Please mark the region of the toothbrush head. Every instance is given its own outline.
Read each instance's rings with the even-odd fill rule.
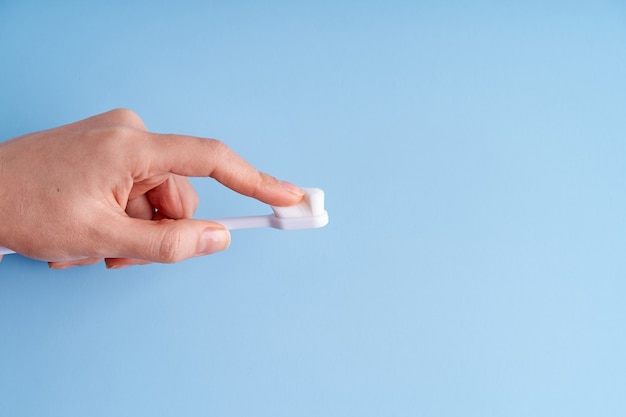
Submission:
[[[278,229],[290,230],[314,228],[319,228],[328,224],[329,219],[328,214],[324,208],[324,191],[318,188],[304,188],[305,194],[302,202],[293,206],[285,207],[270,206],[274,212],[274,216],[271,219],[271,226]]]

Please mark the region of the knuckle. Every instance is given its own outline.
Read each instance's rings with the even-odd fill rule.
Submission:
[[[112,140],[129,140],[136,136],[136,130],[130,127],[123,125],[116,125],[106,129],[105,139]]]
[[[169,229],[164,233],[158,245],[157,261],[164,263],[172,263],[180,261],[184,259],[184,257],[181,251],[182,245],[182,235],[179,229]]]
[[[116,125],[93,131],[90,135],[85,135],[85,137],[91,139],[91,144],[98,154],[102,156],[111,155],[117,155],[120,151],[120,149],[127,149],[135,143],[138,130],[122,125]]]
[[[119,108],[111,111],[110,114],[112,119],[118,124],[138,129],[145,129],[145,126],[142,120],[137,113],[132,110],[125,108]]]
[[[216,139],[208,139],[204,141],[210,149],[211,153],[220,157],[224,157],[230,153],[230,149],[225,143],[220,140]]]

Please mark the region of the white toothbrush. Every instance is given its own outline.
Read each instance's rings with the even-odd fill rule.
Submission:
[[[305,194],[302,202],[296,205],[288,207],[284,207],[270,206],[275,214],[265,215],[212,219],[210,220],[221,224],[229,230],[234,230],[269,227],[277,229],[288,230],[319,228],[328,224],[329,218],[327,211],[324,208],[324,191],[318,188],[304,188]],[[15,253],[14,251],[0,246],[0,255],[5,255]]]

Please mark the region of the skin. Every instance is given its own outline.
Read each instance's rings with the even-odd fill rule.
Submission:
[[[53,129],[25,135],[0,144],[0,216],[1,220],[0,245],[32,258],[49,261],[50,267],[56,269],[93,264],[104,260],[109,269],[152,262],[171,263],[216,252],[227,248],[230,242],[230,233],[219,224],[210,221],[191,219],[200,201],[187,177],[211,177],[232,190],[274,206],[288,206],[300,203],[305,193],[298,187],[258,171],[219,140],[178,135],[150,133],[136,113],[125,109],[118,109]]]

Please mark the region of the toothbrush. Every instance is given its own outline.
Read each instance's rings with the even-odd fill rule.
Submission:
[[[318,188],[304,188],[305,194],[302,202],[294,206],[284,207],[270,206],[275,214],[212,219],[211,221],[222,224],[226,228],[230,230],[234,230],[269,227],[277,229],[288,230],[319,228],[327,225],[329,221],[329,217],[327,212],[324,208],[324,191]],[[8,248],[0,247],[0,255],[12,254],[16,253]]]

